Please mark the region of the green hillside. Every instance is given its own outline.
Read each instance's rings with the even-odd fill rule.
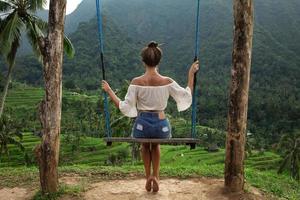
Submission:
[[[111,147],[107,147],[105,143],[99,138],[82,137],[76,149],[72,148],[72,143],[67,139],[65,135],[61,135],[60,170],[66,173],[93,174],[109,174],[114,177],[114,173],[119,175],[136,174],[143,174],[143,166],[141,161],[132,163],[130,148],[129,144],[115,144]],[[212,177],[223,177],[224,161],[224,150],[214,153],[209,153],[200,147],[192,150],[185,146],[174,146],[162,145],[161,172],[162,176],[189,177],[205,176]],[[247,158],[245,165],[246,169],[246,179],[248,183],[259,188],[264,191],[279,197],[290,199],[300,199],[299,185],[296,181],[292,181],[287,174],[279,175],[276,174],[276,169],[280,160],[279,156],[270,152],[261,153],[255,152],[251,157]],[[35,165],[33,150],[39,142],[39,138],[29,133],[24,134],[22,142],[25,147],[30,159],[28,168],[21,167],[24,163],[24,158],[22,153],[14,146],[10,146],[10,156],[0,156],[0,176],[4,179],[0,181],[0,186],[6,183],[2,182],[10,178],[6,184],[11,184],[14,178],[11,173],[18,174],[24,181],[28,175],[35,177],[36,167],[29,167]]]
[[[300,23],[296,20],[299,14],[295,9],[299,3],[294,0],[282,2],[267,0],[255,1],[255,24],[251,81],[248,128],[260,142],[257,148],[266,148],[277,142],[282,134],[292,132],[300,127],[300,95],[299,45]],[[148,40],[154,39],[163,44],[164,56],[160,69],[161,72],[174,78],[181,84],[185,83],[187,67],[193,59],[194,35],[195,2],[191,0],[186,1],[172,0],[161,1],[155,0],[150,3],[143,0],[114,1],[104,2],[105,61],[107,68],[107,78],[114,88],[120,88],[125,82],[142,73],[143,68],[139,58],[139,52]],[[232,8],[231,1],[211,0],[213,1],[201,1],[201,68],[199,77],[200,92],[198,118],[199,124],[224,130],[226,126],[227,107],[230,76],[232,36]],[[64,70],[64,84],[89,90],[95,90],[99,88],[100,71],[96,19],[92,18],[89,22],[81,23],[76,31],[70,36],[78,53],[73,60],[65,59]],[[19,58],[14,78],[32,84],[42,84],[41,66],[31,57]],[[172,108],[167,111],[173,116],[184,116],[188,119],[188,113],[179,115]],[[91,2],[83,2],[85,8],[91,6]],[[87,12],[82,8],[80,12]]]
[[[254,133],[256,148],[268,148],[279,141],[281,135],[300,129],[300,66],[299,49],[300,28],[297,9],[300,5],[296,0],[285,1],[257,0],[255,4],[255,23],[249,109],[248,115],[249,119],[248,128],[249,132]],[[150,40],[154,39],[163,44],[164,56],[160,69],[162,73],[172,77],[183,85],[186,80],[187,67],[193,59],[195,19],[195,1],[191,0],[184,1],[178,0],[154,0],[150,2],[145,0],[135,0],[121,1],[113,0],[104,2],[105,61],[107,68],[107,78],[114,88],[120,88],[125,82],[142,73],[143,69],[139,56],[140,49]],[[232,1],[210,0],[212,1],[201,1],[201,69],[199,75],[200,90],[199,94],[198,119],[200,125],[226,130],[227,105],[230,76],[232,38]],[[80,23],[77,30],[70,35],[76,49],[77,54],[73,60],[64,59],[64,87],[70,89],[78,89],[92,91],[99,89],[101,74],[99,66],[99,59],[96,18],[92,18],[89,22]],[[41,67],[32,56],[18,58],[14,79],[34,85],[43,85]],[[75,13],[77,17],[83,15],[92,5],[92,1],[85,0]],[[178,114],[171,104],[167,112],[172,116],[189,118],[189,112]],[[0,60],[0,66],[5,66]]]

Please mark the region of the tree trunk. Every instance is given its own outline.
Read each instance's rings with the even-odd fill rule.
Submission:
[[[39,165],[41,189],[43,193],[48,193],[57,192],[58,188],[58,173],[57,166],[58,168],[59,155],[61,120],[62,85],[62,72],[63,50],[64,27],[66,4],[66,0],[50,0],[49,17],[49,24],[48,37],[40,39],[39,43],[43,57],[43,71],[45,86],[45,97],[40,106],[40,119],[42,126],[42,141],[37,149],[37,154]]]
[[[244,164],[246,132],[247,121],[248,99],[250,72],[252,49],[253,27],[253,4],[252,0],[234,0],[234,35],[232,59],[233,64],[231,74],[231,82],[228,117],[228,131],[226,141],[225,179],[225,188],[232,192],[241,192],[244,188]]]
[[[10,82],[11,82],[11,78],[13,67],[15,65],[10,65],[7,73],[5,85],[3,90],[1,98],[0,113],[0,118],[2,117],[4,109],[4,107],[7,95]]]
[[[10,82],[11,82],[12,72],[15,65],[15,59],[17,52],[17,50],[19,46],[19,40],[14,40],[12,44],[11,50],[10,51],[7,57],[8,61],[9,68],[8,71],[6,78],[6,80],[5,84],[1,98],[0,107],[0,118],[2,117],[4,109],[6,99]]]

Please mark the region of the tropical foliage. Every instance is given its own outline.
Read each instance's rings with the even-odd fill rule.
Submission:
[[[300,180],[300,132],[298,131],[299,132],[295,132],[292,134],[287,134],[283,136],[282,137],[279,144],[279,149],[284,158],[278,171],[278,173],[282,173],[286,168],[290,173],[292,177],[298,180]]]
[[[0,0],[0,11],[1,15],[0,26],[0,52],[4,57],[7,62],[8,67],[5,86],[2,95],[0,111],[0,118],[2,116],[5,101],[15,62],[16,57],[18,49],[21,43],[21,36],[24,31],[32,47],[32,49],[38,59],[42,61],[42,50],[40,46],[40,42],[43,37],[47,31],[47,23],[40,19],[36,14],[37,11],[43,9],[46,3],[46,0],[31,0],[27,1],[19,0]],[[66,54],[73,58],[75,52],[72,44],[69,39],[65,36],[64,43],[64,47]]]
[[[10,144],[15,145],[20,148],[20,150],[24,152],[25,149],[21,142],[23,136],[20,130],[21,130],[21,125],[16,122],[16,121],[12,119],[10,115],[3,115],[0,120],[0,157],[2,153],[9,156],[9,150],[8,145]]]

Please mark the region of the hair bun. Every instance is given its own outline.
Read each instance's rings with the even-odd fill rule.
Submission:
[[[148,44],[148,48],[157,48],[158,47],[158,43],[154,41],[152,41]]]

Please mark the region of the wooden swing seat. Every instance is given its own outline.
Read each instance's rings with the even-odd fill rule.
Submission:
[[[145,143],[164,144],[183,144],[190,145],[192,150],[193,149],[194,149],[196,145],[201,143],[201,140],[192,138],[176,138],[162,139],[150,138],[152,139],[146,138],[142,138],[124,137],[105,137],[104,140],[107,144],[107,146],[111,146],[113,142],[118,142],[137,143]]]

